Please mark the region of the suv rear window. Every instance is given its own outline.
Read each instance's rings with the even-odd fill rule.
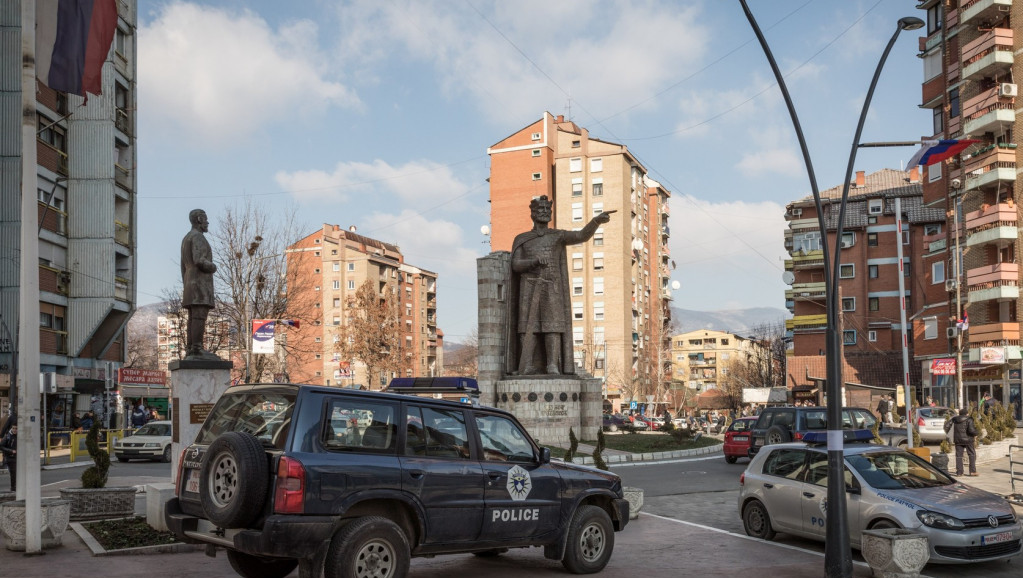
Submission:
[[[195,443],[209,445],[222,434],[231,431],[250,433],[259,439],[263,445],[283,450],[288,431],[290,429],[292,412],[295,404],[295,395],[277,393],[252,392],[243,394],[224,394],[214,408],[198,434]]]

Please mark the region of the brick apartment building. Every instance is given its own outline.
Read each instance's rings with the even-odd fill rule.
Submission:
[[[671,193],[648,176],[646,169],[625,146],[591,137],[588,130],[546,111],[542,118],[489,147],[490,158],[491,250],[510,251],[515,236],[532,228],[529,206],[530,200],[543,194],[552,199],[554,211],[551,227],[577,230],[602,211],[617,210],[609,223],[600,227],[590,242],[566,248],[572,296],[574,354],[577,367],[605,380],[605,398],[617,403],[648,395],[663,395],[671,377],[669,322],[671,256],[668,247],[668,200]]]
[[[399,247],[357,234],[354,227],[346,231],[337,225],[325,224],[321,228],[288,248],[288,273],[297,268],[300,283],[289,289],[289,315],[302,321],[301,330],[284,330],[290,351],[287,361],[288,372],[293,382],[340,386],[361,385],[377,391],[399,374],[390,373],[368,376],[365,365],[355,360],[344,359],[334,350],[337,333],[346,316],[347,300],[369,279],[380,289],[388,288],[397,296],[401,317],[404,365],[400,376],[429,377],[442,375],[443,365],[443,333],[437,328],[437,274],[405,263]]]

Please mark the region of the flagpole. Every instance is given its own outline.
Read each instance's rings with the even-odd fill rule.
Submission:
[[[18,359],[17,396],[19,428],[18,442],[17,497],[25,501],[25,522],[26,554],[41,553],[40,446],[41,425],[39,377],[39,316],[37,172],[36,133],[37,129],[35,51],[36,0],[21,0],[21,46],[22,50],[21,105],[22,111],[21,164],[20,267]]]

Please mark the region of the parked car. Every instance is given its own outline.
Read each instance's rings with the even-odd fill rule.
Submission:
[[[734,420],[725,431],[724,436],[723,450],[726,462],[731,463],[735,463],[738,458],[749,457],[748,453],[751,441],[751,429],[758,419],[755,417],[743,417]]]
[[[114,455],[119,462],[127,462],[132,459],[160,460],[168,464],[171,460],[172,424],[170,421],[150,421],[128,436],[115,440],[114,445]]]
[[[916,427],[922,441],[927,442],[940,442],[945,439],[947,435],[944,429],[945,421],[955,415],[955,411],[946,407],[920,407],[915,410]]]
[[[648,416],[643,419],[649,425],[651,430],[660,430],[664,426],[665,422],[662,417],[652,416]]]
[[[619,414],[603,414],[603,422],[602,427],[604,431],[615,432],[620,431],[628,431],[633,429],[633,423],[629,418]]]
[[[751,456],[757,453],[762,446],[801,440],[808,431],[827,431],[827,408],[822,406],[778,406],[764,408],[752,430]],[[872,430],[877,420],[873,413],[864,408],[850,407],[842,407],[842,430],[854,430],[859,429]],[[897,446],[907,445],[906,430],[883,425],[879,430],[879,435],[888,445]]]
[[[859,549],[863,530],[899,527],[928,535],[930,563],[961,563],[989,561],[1010,558],[1019,554],[1023,543],[1023,528],[1011,505],[1002,497],[959,482],[922,459],[902,449],[855,441],[844,444],[845,478],[850,545]],[[824,541],[826,532],[828,453],[825,432],[807,435],[820,440],[816,443],[787,443],[767,446],[754,457],[740,478],[738,509],[746,534],[770,541],[779,532]],[[860,430],[864,435],[861,439],[872,439],[872,432]]]
[[[166,525],[181,541],[226,549],[230,564],[241,577],[284,578],[303,562],[302,575],[405,578],[411,558],[460,553],[494,556],[510,548],[543,547],[546,558],[560,561],[572,574],[601,572],[613,553],[615,532],[626,528],[630,511],[618,474],[551,460],[549,449],[539,447],[511,412],[422,397],[305,385],[262,384],[229,387],[215,404],[192,444],[184,449],[176,475],[176,494],[165,506]],[[250,432],[251,409],[270,401],[285,408],[264,426]],[[372,420],[357,436],[338,436],[334,416],[355,415],[358,422],[368,415]]]

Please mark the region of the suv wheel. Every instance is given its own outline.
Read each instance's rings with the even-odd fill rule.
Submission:
[[[768,429],[765,435],[765,445],[770,445],[791,442],[792,438],[791,432],[786,428],[779,426],[773,426]]]
[[[596,506],[585,505],[579,507],[568,530],[567,547],[562,563],[571,572],[577,574],[586,574],[598,572],[606,566],[612,554],[614,543],[614,530],[609,516],[604,510]]]
[[[225,528],[236,528],[245,527],[260,515],[267,492],[269,475],[266,455],[259,440],[250,434],[239,432],[227,432],[212,442],[201,467],[199,495],[203,511],[212,524]]]
[[[327,555],[324,569],[326,578],[404,578],[409,569],[410,555],[408,542],[402,530],[392,521],[382,517],[369,516],[355,519],[341,528],[332,539]]]
[[[298,565],[298,561],[293,559],[265,558],[227,549],[227,557],[231,566],[241,578],[283,578],[291,573]]]

